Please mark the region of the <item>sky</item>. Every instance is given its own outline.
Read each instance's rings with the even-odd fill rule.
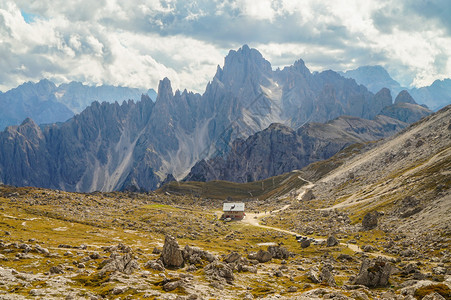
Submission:
[[[13,0],[0,0],[0,91],[5,91],[26,82],[47,78],[57,83],[77,81],[92,85],[106,84],[142,88],[157,88],[159,80],[167,76],[175,89],[186,89],[202,93],[231,48],[237,50],[244,44],[259,50],[274,68],[290,65],[302,58],[311,71],[333,70],[344,71],[366,65],[383,65],[392,77],[403,85],[419,87],[429,85],[436,79],[451,78],[451,1],[447,0],[261,0],[145,0],[138,1],[102,0]]]

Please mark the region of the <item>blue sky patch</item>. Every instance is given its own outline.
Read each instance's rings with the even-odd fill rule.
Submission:
[[[21,10],[21,13],[26,23],[30,24],[31,23],[35,21],[38,17],[37,15],[25,12],[26,11]]]

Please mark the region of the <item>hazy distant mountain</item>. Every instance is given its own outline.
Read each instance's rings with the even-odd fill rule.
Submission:
[[[45,123],[63,122],[73,116],[73,112],[66,106],[58,102],[53,92],[56,90],[56,86],[51,82],[47,80],[42,80],[36,83],[27,82],[16,88],[1,94],[0,95],[0,129],[2,130],[7,126],[21,123],[25,118],[30,117],[34,119],[38,124]]]
[[[358,84],[361,84],[367,87],[369,91],[375,93],[384,88],[388,88],[394,94],[398,94],[401,90],[405,89],[396,81],[392,78],[386,70],[381,66],[377,65],[375,66],[363,66],[353,70],[349,70],[345,72],[338,72],[342,75],[347,78],[351,78],[355,79]]]
[[[366,86],[371,92],[376,93],[382,88],[386,87],[395,95],[403,90],[407,90],[419,104],[426,104],[430,109],[435,111],[451,103],[451,79],[437,80],[430,86],[409,89],[405,87],[401,87],[399,83],[392,78],[390,76],[386,70],[381,66],[364,66],[353,70],[349,70],[345,72],[338,72],[345,77],[355,79],[357,83]]]
[[[166,178],[182,179],[188,174],[192,166],[201,159],[227,155],[237,137],[244,139],[266,128],[273,123],[282,123],[294,129],[308,122],[325,122],[343,115],[372,119],[388,105],[392,105],[391,95],[384,90],[375,95],[351,79],[347,79],[332,71],[312,74],[301,60],[282,70],[273,71],[270,63],[256,50],[245,45],[237,51],[232,50],[226,57],[223,68],[219,67],[213,79],[207,86],[204,95],[178,91],[173,92],[170,81],[166,78],[160,82],[155,103],[145,94],[139,102],[129,101],[120,104],[95,102],[78,115],[61,124],[38,127],[32,120],[28,119],[19,126],[8,127],[0,136],[0,181],[6,184],[38,186],[88,192],[98,190],[107,191],[125,189],[156,189]],[[66,95],[95,94],[92,89],[73,83],[64,86],[54,98],[65,99],[77,99]],[[332,148],[330,153],[341,147]]]
[[[425,104],[432,110],[437,110],[447,105],[451,104],[451,79],[446,79],[442,80],[438,80],[434,81],[432,85],[424,87],[418,88],[414,88],[409,91],[414,98],[420,103]]]
[[[156,94],[155,90],[151,89],[147,91],[134,88],[130,88],[117,86],[104,85],[100,86],[88,86],[78,82],[71,82],[67,84],[62,84],[54,91],[57,101],[64,104],[75,113],[79,113],[94,101],[103,102],[103,101],[112,102],[121,102],[125,100],[139,100],[142,94],[148,93],[149,97],[154,100],[156,99]]]
[[[49,80],[44,79],[36,83],[27,82],[16,88],[0,94],[0,128],[3,129],[7,126],[20,124],[26,118],[31,118],[38,124],[63,122],[72,117],[75,113],[79,113],[94,101],[119,102],[130,99],[139,100],[145,91],[123,87],[105,86],[100,86],[96,87],[84,85],[78,82],[73,82],[57,86]],[[146,91],[154,101],[157,93],[153,90]]]

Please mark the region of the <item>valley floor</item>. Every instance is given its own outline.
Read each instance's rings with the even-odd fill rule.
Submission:
[[[303,200],[304,192],[314,187],[310,185],[287,197],[246,201],[247,217],[243,222],[224,222],[217,219],[216,214],[223,202],[195,197],[162,194],[108,193],[81,194],[33,188],[0,187],[0,299],[255,299],[420,299],[431,290],[449,294],[450,278],[450,234],[434,236],[430,241],[428,249],[424,251],[410,244],[410,237],[395,236],[380,229],[362,230],[360,223],[353,222],[347,211],[320,211],[317,202]],[[385,255],[384,262],[391,265],[389,284],[383,286],[369,287],[353,281],[360,275],[361,262],[379,255]],[[166,234],[176,237],[183,256],[181,268],[173,267],[161,262]],[[296,241],[294,232],[317,239],[307,246]],[[400,246],[403,251],[392,251]]]

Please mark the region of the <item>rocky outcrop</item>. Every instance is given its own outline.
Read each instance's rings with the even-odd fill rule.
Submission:
[[[211,280],[215,280],[215,281],[231,283],[234,281],[235,277],[233,273],[233,269],[230,265],[222,263],[218,261],[214,261],[208,265],[204,268],[204,271],[207,277]]]
[[[163,263],[165,267],[179,268],[183,266],[184,265],[184,261],[183,257],[182,252],[179,247],[177,240],[173,237],[169,235],[166,235],[165,240],[165,241],[160,259]]]
[[[139,265],[137,261],[134,257],[132,253],[127,253],[124,255],[116,254],[112,254],[112,257],[108,259],[103,263],[105,264],[103,267],[100,271],[100,274],[104,274],[108,272],[120,272],[126,274],[131,274],[135,269],[139,268]]]
[[[378,258],[379,259],[371,260],[365,259],[362,263],[358,274],[352,284],[364,285],[368,287],[384,287],[389,284],[389,280],[390,274],[392,269],[389,263],[382,259]]]

